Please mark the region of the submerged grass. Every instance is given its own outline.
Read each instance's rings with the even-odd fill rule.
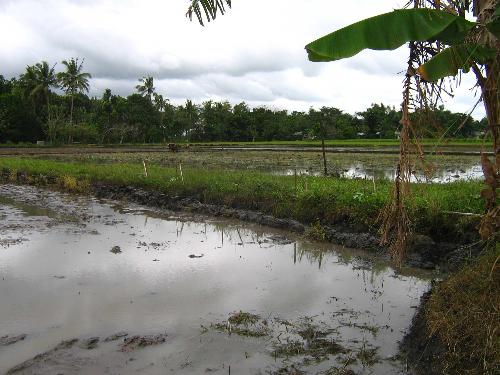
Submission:
[[[258,315],[240,311],[230,315],[226,323],[216,323],[211,326],[216,329],[216,330],[230,334],[236,334],[240,336],[253,337],[261,337],[268,336],[271,332],[266,319],[262,321]]]
[[[12,176],[13,171],[25,173],[31,176],[39,175],[60,178],[64,176],[67,186],[69,177],[84,182],[82,186],[97,182],[121,185],[130,185],[162,191],[170,195],[193,197],[204,203],[223,204],[231,207],[257,210],[283,218],[292,218],[305,223],[346,224],[361,225],[365,228],[376,228],[375,223],[377,217],[386,202],[391,185],[390,181],[379,181],[375,189],[372,181],[308,176],[275,176],[264,173],[243,171],[210,170],[183,168],[181,173],[178,169],[148,164],[146,178],[143,164],[111,164],[64,162],[26,158],[0,158],[0,168],[4,169],[3,175]],[[446,212],[465,212],[479,214],[483,212],[484,206],[479,194],[481,182],[468,181],[445,184],[413,184],[413,200],[407,203],[415,224],[415,230],[423,234],[456,236],[463,229],[475,222],[478,218],[470,217],[460,220],[453,214]]]
[[[429,335],[436,335],[445,346],[444,358],[438,358],[444,372],[448,374],[497,374],[500,369],[500,246],[498,242],[490,247],[487,253],[441,283],[436,288],[433,292],[425,310],[425,314]]]

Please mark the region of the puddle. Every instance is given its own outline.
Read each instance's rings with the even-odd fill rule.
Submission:
[[[190,374],[211,373],[256,374],[291,373],[292,368],[308,373],[334,373],[332,368],[350,368],[357,374],[404,374],[402,364],[394,359],[398,345],[410,323],[421,295],[428,289],[430,274],[408,269],[400,276],[386,264],[359,251],[305,241],[286,232],[234,221],[223,221],[68,195],[22,186],[0,185],[0,240],[22,238],[0,248],[0,335],[10,345],[0,345],[0,374],[21,364],[16,373],[54,374],[99,373]]]
[[[415,171],[411,177],[411,182],[418,183],[448,183],[457,181],[480,180],[485,178],[480,164],[466,167],[457,167],[441,168],[427,175],[423,173]],[[376,179],[394,180],[396,175],[395,171],[393,167],[379,167],[375,168],[365,167],[362,163],[357,163],[344,168],[337,174],[341,177],[355,179]],[[292,176],[296,174],[298,175],[323,176],[322,172],[315,170],[303,168],[297,169],[287,169],[275,171],[272,174],[281,175]]]

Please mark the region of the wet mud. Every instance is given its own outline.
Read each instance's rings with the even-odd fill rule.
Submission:
[[[265,374],[405,374],[405,364],[398,359],[398,343],[408,329],[421,296],[428,290],[430,280],[441,275],[409,267],[397,272],[383,259],[365,251],[307,240],[302,235],[256,223],[242,222],[229,215],[207,216],[196,211],[176,211],[107,199],[71,195],[28,186],[0,185],[0,240],[15,241],[0,250],[0,373],[19,374],[77,374],[88,373],[133,374],[198,374],[202,373]]]

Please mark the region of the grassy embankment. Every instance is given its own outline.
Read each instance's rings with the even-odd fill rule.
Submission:
[[[91,162],[62,162],[24,158],[0,158],[0,169],[8,168],[12,177],[17,171],[27,172],[36,184],[36,175],[69,176],[88,183],[99,181],[113,184],[130,185],[159,190],[171,195],[193,197],[205,203],[222,204],[233,207],[257,210],[283,218],[292,218],[305,223],[321,222],[329,224],[346,223],[375,230],[377,217],[387,200],[392,184],[388,181],[374,181],[304,176],[275,176],[264,173],[184,168],[182,176],[178,169],[152,165],[148,165],[148,177],[145,177],[143,164],[98,164]],[[413,199],[408,205],[415,224],[415,231],[440,239],[456,236],[465,228],[470,226],[477,218],[446,213],[450,211],[458,212],[481,213],[483,209],[483,202],[479,195],[481,182],[456,182],[449,184],[414,184],[413,189]]]

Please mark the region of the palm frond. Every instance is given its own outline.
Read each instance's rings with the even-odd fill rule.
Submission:
[[[232,7],[231,0],[191,0],[191,3],[185,15],[192,21],[194,14],[197,18],[199,23],[204,27],[204,19],[209,22],[216,19],[217,14],[224,15],[228,8]]]

